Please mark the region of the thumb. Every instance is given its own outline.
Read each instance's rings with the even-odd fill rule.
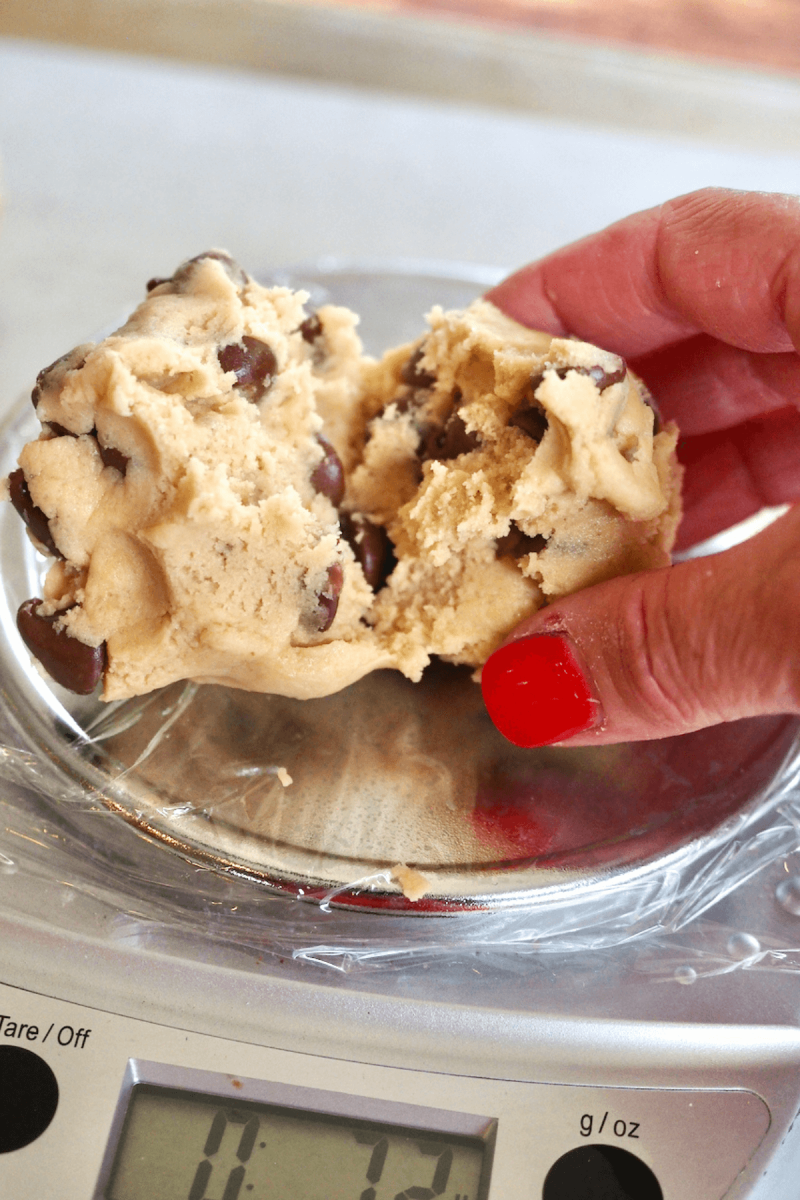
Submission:
[[[531,747],[565,741],[574,746],[660,738],[747,716],[800,712],[800,505],[752,539],[718,555],[688,561],[669,568],[613,579],[552,603],[521,624],[483,666],[482,687],[489,714],[501,733],[518,745]]]

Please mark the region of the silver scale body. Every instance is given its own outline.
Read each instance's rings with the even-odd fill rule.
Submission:
[[[236,952],[206,951],[199,940],[162,938],[156,948],[120,942],[113,934],[113,912],[81,895],[65,907],[45,881],[5,878],[0,926],[0,1012],[38,1029],[36,1041],[22,1042],[47,1060],[59,1081],[59,1111],[49,1129],[28,1147],[0,1158],[0,1192],[7,1197],[59,1196],[60,1200],[82,1200],[95,1194],[126,1072],[150,1080],[157,1063],[176,1086],[207,1087],[225,1097],[278,1098],[313,1108],[328,1093],[361,1098],[362,1112],[378,1118],[388,1102],[498,1119],[491,1200],[538,1200],[546,1173],[559,1156],[582,1143],[581,1118],[593,1118],[592,1142],[617,1143],[641,1156],[654,1169],[666,1200],[793,1200],[800,1180],[800,1138],[792,1129],[800,1104],[800,1046],[797,981],[791,974],[736,972],[690,985],[637,983],[625,973],[623,952],[607,950],[590,962],[560,958],[544,971],[507,972],[471,959],[359,978]],[[786,937],[798,920],[775,903],[774,886],[756,882],[726,900],[725,923],[745,930],[765,918]],[[597,1134],[605,1113],[609,1127]]]

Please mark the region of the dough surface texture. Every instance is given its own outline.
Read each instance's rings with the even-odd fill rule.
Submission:
[[[667,564],[680,512],[674,427],[653,434],[654,414],[646,391],[617,356],[580,342],[525,330],[483,300],[462,312],[433,311],[421,342],[389,351],[379,363],[362,355],[354,314],[332,305],[308,315],[305,294],[257,285],[225,253],[216,250],[182,265],[170,280],[152,281],[148,297],[120,330],[97,345],[83,345],[41,373],[32,396],[43,433],[24,448],[6,486],[38,549],[55,557],[41,599],[23,604],[17,622],[28,647],[60,684],[87,693],[102,678],[104,700],[125,699],[183,678],[302,698],[331,694],[377,668],[392,667],[417,680],[433,654],[478,668],[517,622],[551,599],[611,576]]]
[[[371,519],[385,524],[400,561],[376,600],[373,620],[380,638],[399,659],[422,670],[432,652],[454,663],[481,664],[519,621],[549,601],[613,576],[667,565],[680,515],[680,470],[675,457],[677,430],[673,426],[654,435],[653,399],[618,356],[582,342],[529,331],[480,299],[463,312],[433,311],[428,318],[432,332],[416,347],[389,352],[380,364],[366,368],[365,392],[382,397],[382,408],[368,426],[363,457],[350,478],[349,502]]]

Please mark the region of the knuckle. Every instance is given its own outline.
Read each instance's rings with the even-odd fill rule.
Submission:
[[[671,732],[678,728],[689,729],[726,719],[715,703],[718,689],[714,674],[714,652],[708,641],[713,637],[711,630],[695,628],[685,618],[690,610],[681,577],[671,568],[652,575],[633,578],[621,628],[622,643],[618,649],[624,702],[654,728],[662,727]]]

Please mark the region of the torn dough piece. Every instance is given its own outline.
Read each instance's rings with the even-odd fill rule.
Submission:
[[[348,483],[348,501],[371,521],[385,525],[399,563],[376,598],[372,617],[379,640],[406,666],[424,667],[432,653],[456,663],[481,665],[516,624],[548,601],[616,575],[668,565],[680,514],[680,469],[675,457],[676,427],[660,430],[651,395],[618,356],[582,342],[529,331],[480,299],[463,312],[432,311],[429,335],[415,347],[402,347],[365,369],[364,393],[382,402],[367,427],[364,452]]]
[[[392,667],[417,680],[433,654],[479,667],[516,623],[549,600],[613,575],[667,564],[680,511],[674,427],[656,433],[649,395],[617,356],[580,342],[528,331],[482,300],[462,312],[433,311],[424,341],[390,351],[379,363],[362,355],[354,314],[330,305],[308,316],[303,293],[259,286],[220,250],[184,263],[169,280],[152,280],[148,297],[121,329],[98,345],[81,346],[41,373],[32,396],[43,433],[24,448],[6,487],[37,548],[54,556],[42,599],[25,602],[17,621],[27,646],[59,683],[86,694],[101,680],[106,701],[134,696],[183,678],[302,698],[331,694],[377,668]]]
[[[418,870],[405,864],[401,863],[392,867],[391,872],[392,881],[400,888],[404,896],[413,902],[420,900],[428,891],[431,885],[430,880]]]

